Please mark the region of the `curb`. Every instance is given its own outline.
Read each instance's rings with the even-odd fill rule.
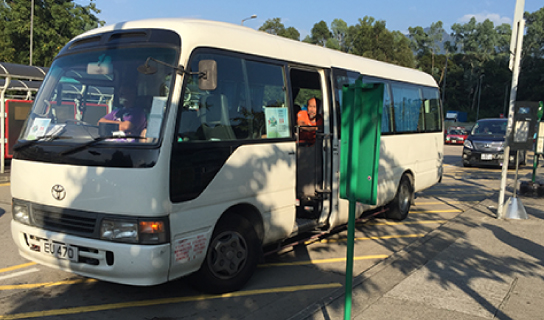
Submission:
[[[353,286],[352,291],[368,280],[382,272],[385,272],[392,264],[410,264],[410,270],[404,270],[404,279],[408,277],[415,271],[423,266],[433,259],[439,254],[457,241],[457,240],[479,224],[476,220],[481,214],[488,214],[484,211],[489,211],[489,207],[497,205],[491,199],[497,198],[496,193],[494,195],[476,204],[464,212],[430,232],[422,238],[418,239],[401,250],[394,253],[390,256],[353,278]],[[335,303],[345,303],[339,300],[345,296],[345,286],[336,290],[289,318],[289,320],[308,319],[321,310]],[[375,297],[365,301],[365,305],[371,305],[389,291],[401,281],[394,284],[391,288],[384,288],[375,293]],[[410,260],[408,256],[418,249],[423,249],[418,251],[426,253],[424,257],[417,257]],[[437,245],[421,248],[430,241],[436,241]],[[352,311],[352,318],[357,316]]]

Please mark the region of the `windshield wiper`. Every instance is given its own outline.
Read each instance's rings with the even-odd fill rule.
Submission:
[[[56,140],[60,138],[60,136],[56,135],[46,135],[38,138],[34,140],[30,140],[23,142],[18,143],[13,146],[13,150],[15,151],[19,151],[26,148],[36,144],[41,141],[51,141]]]
[[[113,136],[104,136],[95,138],[92,140],[68,149],[60,153],[61,156],[69,155],[70,154],[75,153],[88,148],[94,145],[99,142],[106,140],[113,139],[146,139],[140,136],[123,136],[115,135]]]
[[[59,139],[61,135],[64,131],[64,127],[62,126],[55,126],[50,132],[52,133],[41,136],[33,140],[29,140],[21,143],[16,143],[13,148],[14,151],[18,151],[36,144],[41,141],[51,141]]]

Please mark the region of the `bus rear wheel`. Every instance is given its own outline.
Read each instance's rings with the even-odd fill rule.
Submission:
[[[259,257],[260,249],[260,242],[254,229],[248,220],[237,214],[231,214],[221,219],[215,229],[212,236],[208,249],[206,257],[200,269],[189,278],[191,284],[198,290],[204,292],[217,294],[235,291],[241,289],[247,282],[255,271]]]
[[[385,217],[388,219],[397,220],[397,221],[404,220],[408,215],[413,197],[413,187],[410,179],[407,175],[403,175],[400,181],[398,189],[394,199],[387,205],[388,209],[385,213]]]

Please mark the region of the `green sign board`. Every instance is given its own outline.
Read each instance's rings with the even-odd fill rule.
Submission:
[[[341,141],[340,174],[340,198],[354,200],[366,204],[375,205],[377,200],[377,190],[380,144],[384,88],[384,84],[364,84],[359,80],[353,84],[343,87],[342,102]]]

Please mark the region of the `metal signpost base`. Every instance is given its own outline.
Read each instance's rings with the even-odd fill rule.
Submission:
[[[511,197],[507,202],[505,206],[504,214],[504,218],[507,219],[528,219],[528,217],[523,205],[520,199],[516,197]]]

